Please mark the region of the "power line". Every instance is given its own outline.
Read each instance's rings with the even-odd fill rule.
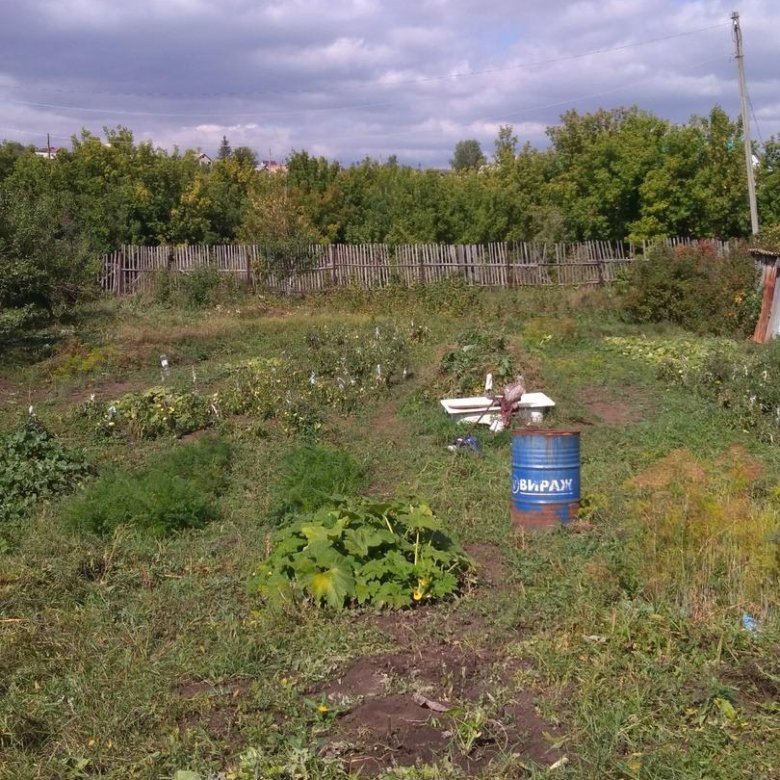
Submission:
[[[39,137],[45,137],[49,135],[53,138],[57,138],[63,140],[70,140],[72,136],[64,136],[51,133],[8,127],[0,127],[0,131],[5,132],[10,132],[21,133],[27,135],[31,135]]]
[[[585,100],[599,97],[621,91],[628,88],[647,81],[657,75],[656,73],[651,73],[639,79],[624,83],[617,87],[611,89],[567,99],[543,105],[532,106],[503,115],[504,120],[534,111],[539,111],[571,104]],[[692,64],[688,70],[692,70],[700,66],[723,61],[724,57],[720,56]]]
[[[764,143],[760,128],[760,125],[754,109],[750,95],[749,91],[748,89],[747,93],[748,104],[749,102],[750,111],[754,121],[759,141],[763,147]]]
[[[636,48],[701,33],[726,26],[729,21],[713,25],[612,47],[591,50],[564,56],[526,62],[515,65],[448,74],[442,74],[414,79],[389,82],[376,81],[360,86],[371,87],[396,87],[450,80],[457,80],[490,74],[528,69]],[[78,111],[119,116],[138,116],[178,118],[214,117],[211,111],[197,112],[176,112],[132,111],[17,100],[7,100],[10,104],[52,109]],[[310,94],[311,90],[285,90],[208,93],[151,93],[111,91],[112,94],[141,97],[237,97],[251,95],[258,96],[280,94]],[[310,107],[304,109],[225,114],[221,116],[242,117],[284,115],[300,113],[300,111],[324,111],[381,106],[396,102],[396,100],[353,105]],[[54,89],[50,91],[67,91],[78,92],[77,90]],[[89,92],[107,92],[90,88]]]
[[[571,105],[586,100],[612,94],[645,82],[659,74],[651,73],[637,79],[623,83],[616,87],[606,90],[577,96],[552,103],[530,106],[502,115],[501,121],[536,111],[541,111],[562,106]],[[724,55],[714,58],[710,58],[691,65],[686,72],[702,66],[722,61]],[[0,128],[0,130],[17,132],[35,135],[46,135],[46,134],[14,128]],[[58,138],[70,138],[70,136],[52,136]]]

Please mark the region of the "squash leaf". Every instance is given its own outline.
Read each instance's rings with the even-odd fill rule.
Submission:
[[[369,555],[369,551],[384,544],[392,544],[394,537],[387,529],[374,529],[362,527],[357,529],[347,529],[344,535],[344,545],[346,550],[353,555],[365,557]]]
[[[343,608],[348,597],[354,595],[355,583],[351,574],[345,567],[335,566],[328,569],[312,574],[305,578],[304,583],[316,602],[325,600],[328,605],[339,611]]]
[[[422,503],[418,505],[410,507],[410,510],[406,520],[408,529],[412,531],[425,530],[437,531],[442,530],[443,526],[440,520],[436,518],[428,504]]]

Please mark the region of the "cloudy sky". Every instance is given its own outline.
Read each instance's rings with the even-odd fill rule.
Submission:
[[[736,117],[739,105],[730,18],[733,5],[721,0],[294,0],[0,0],[0,137],[45,146],[48,131],[55,146],[67,146],[71,134],[120,124],[163,147],[200,148],[212,154],[225,134],[233,145],[247,145],[280,161],[294,148],[348,163],[368,155],[382,160],[395,153],[402,163],[446,167],[457,140],[476,137],[489,154],[500,125],[511,123],[520,139],[543,147],[546,129],[564,111],[635,104],[678,122],[719,104]],[[735,8],[741,13],[749,88],[756,120],[751,131],[756,139],[780,133],[779,0],[745,0]]]

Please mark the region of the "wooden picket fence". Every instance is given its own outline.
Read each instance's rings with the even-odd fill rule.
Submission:
[[[474,286],[503,288],[601,285],[610,283],[646,247],[625,242],[591,241],[579,243],[495,243],[468,245],[424,244],[395,245],[381,244],[349,245],[345,244],[313,245],[306,249],[305,271],[279,276],[266,271],[264,247],[254,245],[124,246],[103,258],[103,271],[100,281],[103,291],[119,296],[154,293],[163,275],[187,274],[197,269],[212,268],[252,288],[259,287],[284,294],[316,292],[352,284],[365,289],[386,286],[394,281],[408,285],[438,281],[457,274]],[[718,242],[718,251],[728,251],[728,242]],[[675,245],[690,243],[688,239],[669,239]]]

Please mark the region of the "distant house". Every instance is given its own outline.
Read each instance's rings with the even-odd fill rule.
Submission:
[[[256,168],[257,171],[271,173],[287,173],[287,167],[285,164],[281,164],[274,160],[269,160],[260,161],[260,163]]]
[[[48,147],[44,148],[37,148],[35,151],[36,156],[47,159],[53,159],[61,149],[57,147]]]
[[[202,165],[207,167],[211,165],[213,161],[211,157],[204,152],[196,152],[196,159],[198,163]]]

